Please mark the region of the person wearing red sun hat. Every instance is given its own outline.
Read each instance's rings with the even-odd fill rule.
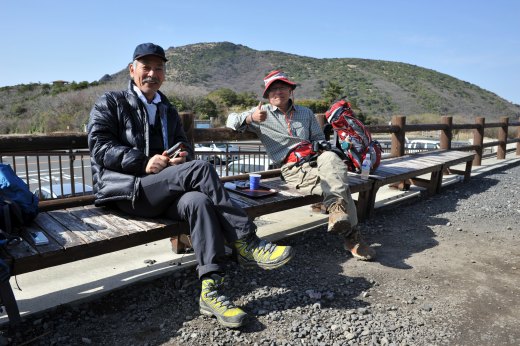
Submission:
[[[263,78],[264,83],[263,98],[268,100],[268,104],[259,103],[256,107],[242,113],[233,113],[228,116],[227,126],[237,131],[249,131],[255,133],[264,145],[271,160],[281,166],[282,176],[287,184],[305,193],[324,196],[323,203],[329,215],[328,232],[340,234],[344,241],[344,247],[356,258],[362,260],[372,260],[376,254],[374,249],[370,247],[362,240],[358,225],[357,210],[349,189],[348,180],[348,169],[340,157],[331,148],[330,144],[325,141],[325,136],[311,109],[294,104],[294,92],[297,87],[297,83],[293,81],[282,70],[273,70]]]

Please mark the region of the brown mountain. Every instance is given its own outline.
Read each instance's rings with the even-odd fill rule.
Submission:
[[[408,115],[429,113],[447,115],[480,116],[493,117],[506,116],[517,117],[520,113],[520,106],[510,103],[497,95],[472,84],[432,70],[409,64],[379,60],[344,58],[328,59],[320,59],[273,51],[258,51],[244,46],[227,42],[195,44],[167,49],[166,53],[169,59],[167,66],[167,80],[183,86],[195,86],[207,92],[220,88],[229,88],[237,92],[250,91],[261,97],[262,77],[274,69],[282,69],[300,84],[296,94],[297,98],[319,99],[330,81],[339,84],[348,98],[354,100],[365,113],[371,115],[389,115],[393,114]],[[128,79],[126,69],[114,77]]]
[[[342,93],[368,116],[377,119],[387,119],[392,115],[416,116],[422,122],[431,122],[436,115],[452,115],[467,122],[476,116],[484,116],[489,123],[504,115],[516,120],[520,115],[520,106],[507,101],[497,95],[479,87],[433,70],[404,63],[377,60],[348,58],[320,59],[273,51],[260,51],[228,42],[202,43],[168,48],[167,78],[162,90],[169,96],[182,95],[192,99],[200,98],[219,88],[228,88],[238,92],[251,92],[261,99],[262,79],[272,69],[283,69],[294,80],[300,84],[296,91],[296,99],[320,99],[331,82],[342,88]],[[123,65],[121,71],[103,76],[100,80],[92,83],[80,82],[46,84],[34,83],[0,88],[0,133],[15,133],[46,132],[60,130],[82,130],[95,99],[106,90],[124,88],[129,77],[127,67]],[[431,118],[422,121],[427,116]]]

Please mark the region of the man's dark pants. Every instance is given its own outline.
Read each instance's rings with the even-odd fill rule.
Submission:
[[[156,174],[151,174],[141,178],[139,193],[132,208],[132,201],[118,201],[118,207],[127,213],[144,217],[152,217],[163,216],[176,220],[184,220],[189,223],[193,249],[197,260],[199,277],[211,272],[222,270],[219,260],[225,253],[224,244],[233,242],[255,232],[256,227],[243,210],[233,205],[216,172],[212,165],[205,161],[196,160],[177,165],[168,167]]]

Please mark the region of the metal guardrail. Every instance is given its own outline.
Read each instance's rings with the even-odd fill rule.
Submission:
[[[52,200],[92,194],[92,177],[90,163],[90,155],[88,150],[58,150],[54,151],[24,152],[5,152],[0,157],[0,163],[5,163],[10,165],[18,176],[28,184],[30,190],[39,195],[40,200]],[[223,177],[247,173],[254,171],[275,168],[270,162],[264,147],[256,145],[256,150],[250,150],[254,147],[246,146],[241,150],[232,152],[228,150],[222,152],[200,151],[196,152],[196,158],[211,161],[219,175]],[[260,169],[256,169],[258,162],[267,162]],[[241,164],[236,165],[237,161]]]
[[[26,182],[32,192],[36,192],[42,200],[46,195],[49,198],[62,198],[81,195],[91,193],[91,188],[92,182],[90,164],[90,155],[88,150],[58,150],[53,151],[23,152],[9,152],[3,153],[0,157],[0,162],[11,165],[16,174]]]

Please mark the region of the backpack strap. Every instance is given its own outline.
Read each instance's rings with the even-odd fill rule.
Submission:
[[[1,212],[2,214],[2,218],[4,221],[5,230],[0,230],[0,231],[10,233],[12,232],[12,225],[11,220],[10,205],[7,203],[3,204],[2,204],[1,208],[2,208]]]
[[[4,216],[9,222],[9,227],[6,231],[11,233],[15,230],[15,226],[24,225],[24,219],[22,209],[18,203],[8,198],[3,197],[2,200],[4,203],[3,208],[3,212]],[[14,220],[10,219],[14,216]],[[9,217],[6,216],[6,212],[7,214]]]
[[[1,201],[0,217],[3,221],[4,229],[0,229],[0,246],[4,245],[8,246],[18,244],[22,239],[16,234],[18,230],[19,231],[17,227],[23,225],[23,220],[20,207],[17,203],[3,197],[0,201]],[[13,221],[12,217],[17,218]]]

